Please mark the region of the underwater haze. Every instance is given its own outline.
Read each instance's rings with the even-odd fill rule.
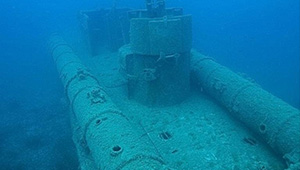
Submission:
[[[90,10],[104,8],[110,8],[115,3],[117,7],[144,8],[144,0],[28,0],[24,1],[18,0],[1,0],[0,5],[0,86],[0,170],[55,169],[59,170],[78,169],[78,163],[75,146],[73,146],[70,121],[68,114],[68,102],[64,95],[64,91],[52,58],[49,53],[47,46],[47,40],[52,32],[62,32],[68,35],[75,41],[80,41],[79,36],[77,15],[79,10]],[[253,79],[263,88],[296,108],[300,109],[300,40],[299,13],[300,7],[299,0],[226,0],[166,0],[167,7],[182,7],[185,14],[192,14],[193,20],[193,47],[205,55],[215,58],[217,62],[228,67],[236,72],[240,72]]]

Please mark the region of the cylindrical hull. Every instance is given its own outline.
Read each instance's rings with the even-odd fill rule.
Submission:
[[[124,170],[149,169],[163,169],[164,163],[162,159],[156,151],[150,140],[136,127],[125,117],[113,103],[109,97],[100,86],[97,80],[81,62],[64,40],[57,35],[51,37],[49,44],[50,49],[57,66],[58,71],[65,89],[66,94],[70,102],[72,122],[75,135],[74,140],[78,149],[81,163],[84,169],[93,169],[93,167],[98,169],[113,170],[120,169]],[[90,157],[91,161],[85,157]]]
[[[285,158],[288,164],[299,164],[300,156],[300,115],[298,110],[264,90],[251,81],[247,80],[231,71],[225,67],[215,62],[212,58],[206,57],[194,51],[192,53],[192,80],[207,93],[228,109],[232,115],[241,121],[249,128],[261,136],[274,150]]]

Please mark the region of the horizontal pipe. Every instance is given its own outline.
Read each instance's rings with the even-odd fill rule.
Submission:
[[[267,92],[251,81],[247,80],[231,71],[227,68],[217,63],[211,58],[204,56],[193,50],[192,55],[192,80],[207,93],[228,109],[232,115],[238,119],[263,139],[275,151],[283,156],[290,168],[291,167],[295,167],[300,168],[300,115],[299,110],[291,106],[280,99]]]
[[[82,167],[90,167],[94,166],[98,169],[113,170],[158,169],[165,169],[165,164],[162,159],[156,151],[155,147],[143,132],[138,130],[139,128],[134,126],[119,110],[114,104],[106,93],[102,89],[97,80],[81,62],[64,40],[58,35],[53,35],[50,39],[49,44],[50,50],[57,67],[60,77],[65,89],[66,94],[70,102],[72,113],[71,117],[73,121],[73,125],[77,127],[78,131],[74,138],[80,158],[79,160],[84,160]],[[82,157],[90,154],[95,164],[87,166],[86,164],[92,164]],[[78,138],[78,132],[80,135]]]

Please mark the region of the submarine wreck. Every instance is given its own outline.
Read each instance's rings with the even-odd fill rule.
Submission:
[[[55,33],[49,38],[48,44],[50,53],[56,65],[58,73],[63,85],[65,94],[69,101],[71,126],[73,131],[73,140],[77,150],[81,170],[207,170],[300,170],[300,115],[299,110],[291,106],[263,89],[253,81],[244,77],[217,63],[213,58],[205,56],[193,49],[192,44],[192,16],[184,13],[182,8],[167,8],[164,0],[146,0],[144,9],[115,8],[84,11],[79,12],[78,19],[82,36],[82,41],[86,45],[80,49],[72,48],[59,34]],[[84,51],[85,55],[77,55],[79,50]]]

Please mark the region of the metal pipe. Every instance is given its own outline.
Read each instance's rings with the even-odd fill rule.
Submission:
[[[72,112],[71,116],[74,128],[74,141],[78,151],[82,167],[86,169],[94,169],[90,167],[95,167],[98,169],[113,170],[158,169],[164,169],[165,165],[162,159],[157,152],[149,139],[145,136],[140,128],[133,125],[127,118],[114,104],[109,97],[100,86],[97,80],[81,62],[64,40],[58,35],[53,35],[50,39],[49,46],[65,89],[66,94],[70,102]],[[90,156],[94,163],[83,157]]]
[[[298,110],[264,90],[257,85],[245,79],[217,63],[211,58],[204,56],[194,50],[192,53],[192,80],[207,93],[228,109],[232,115],[238,119],[263,139],[273,150],[282,155],[291,169],[295,167],[300,168],[300,114]]]

